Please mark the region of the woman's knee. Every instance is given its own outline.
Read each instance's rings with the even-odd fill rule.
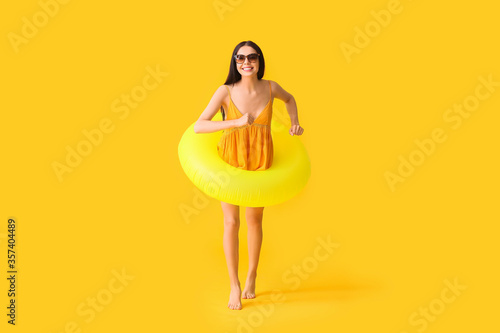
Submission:
[[[247,224],[250,226],[258,226],[262,224],[263,214],[264,207],[247,207],[246,210],[246,216]]]
[[[240,224],[240,221],[238,217],[234,217],[234,216],[232,217],[224,217],[224,227],[227,228],[235,228],[235,229],[239,228]]]
[[[239,206],[227,203],[221,201],[224,217],[224,224],[225,228],[238,228],[240,224],[239,211]]]
[[[250,228],[262,228],[262,217],[260,218],[248,218],[246,219],[247,223],[247,226]]]

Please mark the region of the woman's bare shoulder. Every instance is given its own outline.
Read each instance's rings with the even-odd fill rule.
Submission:
[[[274,97],[281,100],[286,102],[287,101],[291,98],[291,94],[284,90],[277,82],[272,80],[267,80],[271,83],[271,87]]]
[[[229,100],[229,85],[225,84],[222,85],[217,88],[217,93],[220,94],[221,105],[226,109],[228,108]]]

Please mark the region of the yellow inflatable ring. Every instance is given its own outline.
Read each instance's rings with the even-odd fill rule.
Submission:
[[[223,131],[208,133],[194,133],[194,123],[185,131],[178,145],[179,160],[184,171],[194,185],[207,195],[221,201],[245,207],[264,207],[278,204],[286,201],[298,194],[305,186],[310,176],[310,161],[306,150],[298,136],[291,136],[286,126],[271,119],[271,131],[274,149],[273,163],[269,168],[263,171],[253,171],[237,168],[227,163],[218,155],[217,146]],[[223,120],[220,112],[215,115],[213,120]]]

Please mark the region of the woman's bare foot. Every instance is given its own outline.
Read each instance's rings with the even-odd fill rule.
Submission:
[[[255,288],[256,274],[254,274],[248,276],[245,285],[245,287],[242,294],[242,298],[245,299],[252,299],[256,297],[255,294]]]
[[[229,301],[228,304],[228,308],[231,309],[236,310],[240,310],[242,309],[241,296],[241,291],[240,286],[232,286],[231,288]]]

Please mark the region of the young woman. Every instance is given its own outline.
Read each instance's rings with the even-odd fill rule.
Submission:
[[[223,130],[224,132],[217,147],[219,156],[225,161],[233,166],[241,169],[255,171],[266,170],[272,165],[273,157],[273,146],[271,132],[272,106],[274,97],[284,101],[291,120],[290,135],[302,135],[304,130],[299,124],[295,99],[279,85],[274,81],[262,80],[265,68],[264,56],[260,48],[251,41],[243,41],[236,46],[231,57],[230,69],[225,84],[219,87],[194,126],[194,132],[199,133],[208,133]],[[220,201],[224,216],[224,230],[223,243],[229,274],[231,290],[228,305],[229,309],[242,309],[241,298],[248,299],[255,298],[255,282],[263,235],[262,229],[263,207],[246,207],[246,219],[248,227],[248,238],[249,268],[244,291],[241,291],[238,275],[238,258],[239,242],[238,235],[240,223],[239,212],[239,206]],[[218,121],[211,120],[220,108],[224,120]]]

